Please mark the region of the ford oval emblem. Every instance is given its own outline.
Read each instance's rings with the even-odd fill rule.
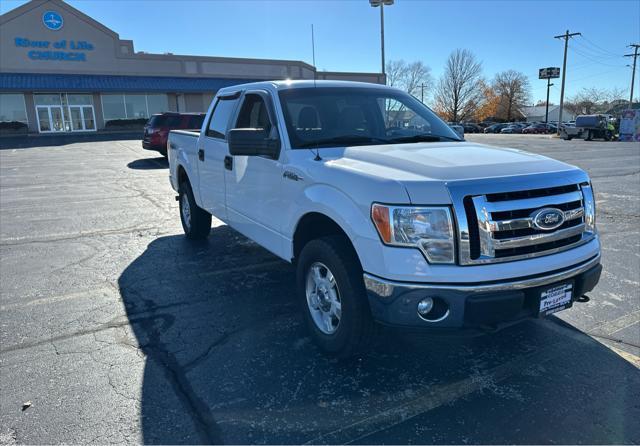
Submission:
[[[564,212],[556,208],[543,208],[533,212],[531,215],[532,222],[534,228],[547,231],[556,229],[562,225],[565,221]]]
[[[42,15],[43,24],[49,29],[55,31],[61,29],[64,23],[62,16],[58,13],[54,11],[47,11]]]

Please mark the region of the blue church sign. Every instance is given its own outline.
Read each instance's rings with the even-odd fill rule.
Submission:
[[[42,17],[43,23],[48,29],[56,31],[62,28],[64,23],[62,16],[58,13],[54,11],[46,11]]]

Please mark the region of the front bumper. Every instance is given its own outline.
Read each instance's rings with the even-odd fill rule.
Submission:
[[[493,330],[515,322],[538,316],[540,293],[556,284],[573,283],[573,302],[592,289],[598,284],[602,268],[600,264],[600,253],[588,260],[565,269],[540,275],[504,281],[463,284],[411,283],[390,281],[365,273],[364,281],[373,318],[383,324],[403,327],[445,331],[453,329]],[[448,306],[448,311],[445,317],[433,322],[422,319],[418,314],[417,309],[418,302],[427,297],[438,298]]]

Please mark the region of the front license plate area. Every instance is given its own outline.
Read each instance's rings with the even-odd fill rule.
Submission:
[[[540,295],[539,308],[539,316],[542,317],[561,311],[572,306],[573,288],[573,283],[563,283],[565,284],[555,285],[547,288],[543,288]]]

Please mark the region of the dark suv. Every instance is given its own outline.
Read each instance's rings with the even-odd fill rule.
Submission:
[[[162,155],[167,156],[167,144],[168,134],[170,130],[180,129],[185,130],[200,130],[206,113],[184,113],[166,112],[152,115],[144,127],[144,134],[142,144],[142,148],[150,150],[155,150],[161,153]]]

